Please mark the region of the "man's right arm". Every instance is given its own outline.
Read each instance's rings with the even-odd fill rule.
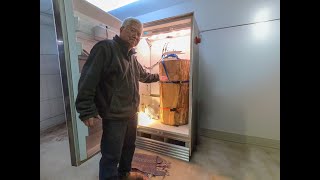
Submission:
[[[75,104],[78,112],[80,114],[79,117],[83,122],[91,118],[98,116],[98,112],[94,101],[96,90],[96,88],[101,78],[103,72],[104,66],[106,60],[110,60],[109,55],[110,57],[110,52],[108,52],[108,48],[101,42],[99,42],[93,47],[87,60],[83,67],[80,78],[78,86],[78,93]]]

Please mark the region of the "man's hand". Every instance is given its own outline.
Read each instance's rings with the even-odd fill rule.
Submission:
[[[166,76],[159,76],[160,81],[168,81],[168,77]]]
[[[101,120],[103,119],[98,115],[97,116],[89,118],[89,119],[83,121],[86,126],[89,127],[93,127],[96,121]]]

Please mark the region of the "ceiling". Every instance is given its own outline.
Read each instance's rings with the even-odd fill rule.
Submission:
[[[114,16],[121,20],[125,18],[130,16],[134,17],[138,16],[155,11],[182,3],[192,0],[143,0],[139,0],[133,3],[111,11],[109,13]],[[47,14],[53,14],[51,0],[40,0],[40,12]]]

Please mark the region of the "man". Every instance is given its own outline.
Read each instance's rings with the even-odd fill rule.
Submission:
[[[135,146],[137,122],[137,114],[139,103],[139,82],[150,83],[159,81],[159,75],[147,73],[136,59],[134,47],[139,43],[143,27],[141,22],[134,18],[128,18],[124,20],[120,29],[120,36],[116,35],[112,40],[103,40],[94,45],[86,62],[83,68],[79,82],[78,91],[78,95],[76,101],[76,108],[79,113],[79,117],[87,127],[92,127],[97,120],[102,120],[103,128],[103,132],[101,142],[101,152],[102,156],[99,165],[99,180],[114,179],[118,179],[118,177],[126,177],[130,176],[132,158],[135,150]]]

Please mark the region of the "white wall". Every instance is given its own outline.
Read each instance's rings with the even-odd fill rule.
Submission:
[[[58,53],[56,43],[56,38],[54,25],[53,16],[49,14],[40,13],[40,132],[46,129],[61,123],[65,122],[65,117],[63,99],[61,82],[59,62],[58,59]]]
[[[199,81],[200,115],[199,126],[202,128],[270,139],[276,140],[280,140],[280,20],[273,21],[256,24],[235,27],[205,32],[201,33],[202,41],[200,45]],[[190,2],[184,3],[137,17],[143,22],[147,22],[194,11],[200,31],[224,27],[276,19],[280,19],[280,0],[244,0],[240,1],[228,0],[217,0],[205,1],[193,0]]]

